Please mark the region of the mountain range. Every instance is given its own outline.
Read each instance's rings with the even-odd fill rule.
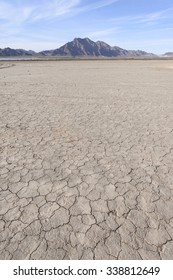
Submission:
[[[101,41],[94,42],[88,38],[76,38],[72,41],[67,43],[59,48],[52,50],[46,50],[39,52],[35,52],[31,50],[27,51],[22,49],[14,49],[8,48],[0,49],[0,56],[53,56],[82,57],[151,57],[156,56],[155,54],[146,52],[141,50],[128,50],[115,46],[112,47],[106,43]]]
[[[149,56],[154,55],[143,51],[130,51],[116,46],[112,47],[106,43],[101,41],[94,42],[88,38],[80,39],[82,38],[75,38],[73,41],[69,42],[57,49],[53,50],[51,50],[43,51],[39,53],[40,55],[53,56],[71,56],[73,57],[78,56],[82,56],[103,57],[119,57],[134,56],[132,57],[141,56]]]
[[[167,52],[162,56],[169,57],[173,57],[173,52]]]
[[[29,56],[36,55],[36,52],[35,52],[31,50],[27,51],[22,49],[12,49],[8,47],[9,48],[0,49],[0,56]]]

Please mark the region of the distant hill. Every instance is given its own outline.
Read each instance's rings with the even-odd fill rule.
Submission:
[[[34,53],[36,52],[30,50],[28,51],[22,49],[18,49],[4,48],[5,49],[0,49],[0,56],[31,56],[37,53]]]
[[[82,38],[76,38],[72,41],[67,43],[59,48],[52,50],[45,50],[38,53],[35,52],[30,50],[28,51],[21,49],[14,49],[8,48],[0,49],[0,56],[31,56],[35,55],[50,56],[65,56],[74,57],[78,56],[85,57],[140,57],[152,57],[157,55],[154,55],[154,54],[139,50],[129,50],[123,49],[117,46],[112,47],[106,43],[101,41],[94,42],[88,38],[80,39]]]
[[[173,57],[173,52],[168,52],[163,55],[163,56],[168,57]]]
[[[76,38],[72,41],[67,43],[59,48],[49,51],[50,50],[40,52],[39,55],[52,56],[89,56],[100,57],[98,56],[107,57],[119,57],[117,56],[124,57],[129,57],[150,56],[154,56],[154,54],[138,50],[136,51],[123,49],[117,46],[112,47],[106,43],[101,41],[94,42],[88,38],[80,39],[82,38]]]

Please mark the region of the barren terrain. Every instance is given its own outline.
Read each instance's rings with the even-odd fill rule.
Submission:
[[[0,62],[0,259],[173,259],[173,61],[80,61]]]

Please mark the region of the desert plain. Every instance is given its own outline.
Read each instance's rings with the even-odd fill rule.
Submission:
[[[0,259],[70,259],[74,260],[85,259],[124,259],[173,259],[173,60],[108,60],[89,61],[0,61]]]

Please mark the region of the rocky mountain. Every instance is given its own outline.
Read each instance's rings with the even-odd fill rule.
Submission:
[[[127,57],[154,56],[154,54],[153,54],[138,50],[137,51],[131,50],[130,51],[116,46],[112,47],[106,43],[101,41],[94,42],[88,38],[80,39],[82,38],[75,38],[73,41],[69,42],[57,49],[49,51],[50,50],[40,52],[39,54],[41,55],[52,56],[73,56],[71,57],[80,56],[84,56],[105,57]]]
[[[67,43],[59,48],[52,50],[47,50],[37,53],[33,51],[28,51],[21,49],[12,49],[10,48],[0,49],[0,56],[34,56],[32,55],[41,56],[57,56],[78,57],[78,56],[85,57],[151,57],[155,56],[154,54],[145,52],[140,50],[129,50],[123,49],[117,46],[112,47],[106,43],[101,41],[94,42],[88,38],[80,39],[82,38],[76,38],[72,41]]]
[[[22,49],[18,49],[4,48],[5,49],[0,49],[0,56],[31,56],[37,53],[34,53],[36,52],[30,50],[28,51]]]

